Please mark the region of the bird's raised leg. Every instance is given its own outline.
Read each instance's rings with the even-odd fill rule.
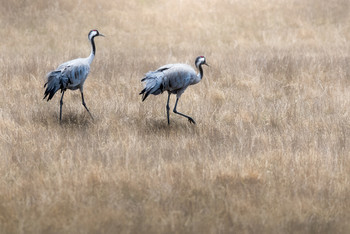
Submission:
[[[61,124],[62,114],[62,110],[63,100],[64,92],[66,91],[62,91],[62,95],[60,101],[60,122]]]
[[[170,107],[169,106],[170,94],[172,93],[168,92],[168,98],[166,108],[167,112],[167,116],[168,126],[170,123],[169,117],[169,113]]]
[[[88,112],[93,120],[95,119],[93,117],[86,105],[84,100],[84,96],[82,91],[81,90],[82,103],[85,108]]]
[[[197,123],[193,120],[195,119],[193,119],[189,116],[183,114],[177,111],[176,109],[179,98],[177,98],[176,101],[173,111],[173,112],[189,119],[187,120],[191,123],[195,124]]]

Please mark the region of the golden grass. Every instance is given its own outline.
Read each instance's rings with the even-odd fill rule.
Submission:
[[[175,1],[134,0],[130,1],[47,1],[43,0],[23,1],[1,1],[0,15],[1,29],[0,78],[1,82],[0,103],[0,233],[346,233],[350,232],[350,114],[350,46],[350,6],[347,0],[322,0],[196,1],[183,0]],[[166,63],[183,62],[193,65],[197,55],[205,55],[211,67],[205,68],[203,81],[187,89],[179,102],[178,110],[193,117],[198,125],[190,125],[186,119],[171,113],[169,127],[166,122],[166,95],[151,96],[143,104],[138,93],[142,88],[140,81],[144,73]],[[88,56],[90,49],[86,34],[95,27],[108,36],[96,39],[97,54],[84,88],[86,104],[96,119],[93,123],[81,104],[80,93],[69,91],[65,95],[63,111],[63,124],[59,125],[59,93],[49,102],[42,101],[45,74],[62,62],[78,57]]]

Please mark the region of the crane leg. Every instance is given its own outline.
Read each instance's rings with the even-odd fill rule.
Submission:
[[[181,113],[176,110],[177,105],[179,98],[177,98],[176,101],[173,111],[173,112],[189,119],[187,120],[191,123],[196,124],[196,122],[191,117]]]
[[[172,93],[168,92],[168,98],[166,108],[167,112],[167,116],[168,126],[170,123],[169,117],[169,113],[170,107],[169,106],[170,94]]]
[[[83,105],[90,115],[93,120],[94,120],[93,116],[92,115],[87,107],[85,103],[84,98],[83,92],[81,92],[82,102]]]
[[[63,99],[65,91],[62,91],[62,95],[60,101],[60,124],[61,122],[62,117],[62,113]]]

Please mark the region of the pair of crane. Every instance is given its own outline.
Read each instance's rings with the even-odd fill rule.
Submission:
[[[195,122],[193,118],[177,111],[177,105],[179,99],[189,85],[193,85],[201,81],[203,74],[203,70],[202,65],[208,65],[204,56],[198,56],[195,61],[195,66],[199,71],[198,75],[192,67],[186,64],[168,64],[161,67],[156,70],[146,73],[145,77],[140,80],[145,83],[144,89],[140,93],[143,102],[150,94],[156,95],[160,94],[167,90],[168,96],[166,108],[167,112],[167,118],[168,124],[170,124],[169,115],[169,102],[171,94],[176,94],[176,101],[173,112],[187,118],[189,122],[195,124]],[[62,114],[63,98],[64,94],[67,89],[74,90],[79,89],[81,94],[82,103],[93,120],[93,117],[84,101],[83,88],[84,83],[89,73],[91,64],[95,56],[96,50],[94,38],[98,36],[105,36],[96,30],[91,30],[88,35],[88,38],[91,44],[91,54],[86,58],[80,58],[68,61],[60,65],[54,70],[47,74],[47,81],[44,86],[46,88],[43,99],[47,98],[47,101],[51,100],[57,91],[61,89],[60,110],[60,123],[62,119]]]

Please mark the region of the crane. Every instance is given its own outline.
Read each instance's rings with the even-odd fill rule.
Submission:
[[[88,35],[88,38],[91,44],[91,52],[89,56],[85,58],[80,58],[68,61],[60,65],[54,70],[48,73],[46,77],[47,81],[44,86],[44,89],[47,85],[44,95],[44,100],[47,96],[47,102],[51,99],[59,89],[61,89],[60,110],[60,123],[62,119],[62,112],[63,98],[64,94],[67,89],[74,90],[79,89],[81,93],[82,103],[85,108],[90,115],[93,120],[93,116],[91,114],[84,101],[83,88],[84,83],[88,75],[90,70],[90,66],[95,56],[96,49],[95,45],[94,38],[98,36],[105,36],[97,31],[99,30],[91,30]]]
[[[176,94],[177,99],[174,107],[173,112],[187,118],[190,123],[196,124],[193,118],[177,111],[177,107],[178,101],[181,96],[189,85],[194,85],[201,81],[203,76],[203,72],[202,65],[208,65],[204,56],[198,56],[195,61],[195,65],[199,72],[200,73],[196,74],[195,70],[190,66],[186,64],[171,64],[165,65],[161,67],[154,71],[150,71],[146,73],[145,77],[140,80],[145,83],[144,89],[138,94],[142,95],[142,102],[150,95],[148,94],[158,95],[166,91],[168,92],[168,96],[166,108],[167,112],[167,120],[170,125],[169,114],[170,107],[169,106],[170,94]]]

